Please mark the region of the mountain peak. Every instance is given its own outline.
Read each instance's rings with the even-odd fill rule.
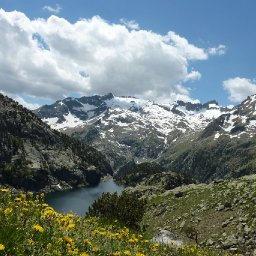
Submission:
[[[218,108],[220,108],[217,101],[216,100],[212,100],[207,102],[204,104],[199,103],[185,102],[181,100],[178,100],[177,103],[176,108],[177,106],[186,107],[184,108],[188,111],[199,111],[203,109]]]
[[[178,101],[175,105],[171,104],[158,104],[148,100],[127,96],[119,97],[111,93],[101,96],[97,95],[78,98],[59,101],[50,106],[43,106],[35,113],[53,128],[63,131],[103,150],[109,157],[115,167],[126,159],[137,157],[139,162],[148,159],[156,159],[167,146],[169,144],[176,141],[182,134],[190,134],[202,129],[213,119],[221,115],[223,110],[222,108],[218,106],[216,101],[211,101],[205,104]],[[152,145],[159,145],[156,147]]]

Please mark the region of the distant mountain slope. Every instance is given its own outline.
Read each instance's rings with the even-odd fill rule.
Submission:
[[[53,128],[64,132],[78,139],[94,146],[106,155],[111,162],[113,167],[116,169],[133,159],[137,162],[151,161],[159,158],[168,147],[172,147],[173,143],[182,139],[184,135],[190,135],[202,130],[211,121],[228,110],[221,107],[214,100],[205,104],[196,104],[179,101],[173,104],[158,104],[148,100],[144,100],[131,97],[117,97],[112,94],[108,94],[104,96],[98,96],[75,98],[68,98],[58,101],[51,105],[43,106],[34,112]]]
[[[229,111],[210,122],[205,129],[194,137],[192,141],[189,139],[183,141],[183,143],[178,144],[173,147],[168,149],[162,157],[161,162],[162,164],[180,172],[189,175],[198,179],[201,181],[207,181],[215,179],[238,177],[249,174],[256,173],[256,95],[249,97],[244,101]]]
[[[56,131],[51,129],[48,125],[41,121],[35,114],[19,105],[11,99],[0,94],[0,180],[2,184],[9,184],[15,187],[30,190],[57,190],[69,188],[85,184],[96,184],[102,176],[112,172],[111,168],[104,156],[93,148]]]

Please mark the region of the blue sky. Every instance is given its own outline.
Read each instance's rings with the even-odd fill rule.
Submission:
[[[53,72],[39,70],[41,75],[45,74],[45,79],[40,83],[34,82],[33,88],[26,85],[26,77],[29,83],[38,77],[38,73],[31,68],[25,71],[19,86],[6,86],[0,83],[0,89],[5,93],[16,96],[32,103],[49,103],[60,97],[72,95],[100,93],[108,93],[111,89],[111,85],[104,86],[104,82],[113,84],[113,89],[117,94],[130,93],[122,87],[122,77],[126,77],[126,72],[130,72],[127,76],[132,83],[136,84],[138,80],[145,81],[144,89],[138,90],[139,84],[131,88],[130,94],[157,99],[168,99],[169,95],[184,94],[191,99],[199,99],[202,103],[215,98],[221,105],[235,104],[248,95],[256,93],[255,75],[256,59],[256,51],[254,50],[256,43],[255,17],[256,1],[252,0],[214,0],[161,0],[157,1],[133,0],[126,1],[122,0],[99,0],[89,1],[85,0],[67,1],[62,1],[0,0],[0,7],[6,12],[18,11],[25,14],[30,21],[42,18],[46,19],[52,15],[60,16],[72,24],[81,19],[90,19],[97,15],[108,24],[119,24],[131,21],[140,27],[134,31],[148,31],[158,35],[164,36],[172,31],[181,38],[186,39],[188,43],[206,52],[210,49],[217,49],[220,45],[225,46],[224,53],[208,54],[204,57],[197,55],[191,58],[182,53],[174,58],[177,62],[179,57],[184,57],[188,63],[181,67],[175,67],[170,72],[170,85],[167,78],[161,79],[161,74],[168,75],[161,70],[156,74],[158,78],[151,76],[148,79],[147,75],[156,72],[157,66],[151,66],[147,62],[141,72],[146,74],[143,78],[136,72],[131,72],[127,69],[121,70],[122,76],[118,73],[118,68],[113,64],[116,59],[111,62],[104,61],[100,67],[95,65],[96,70],[107,64],[111,66],[111,79],[105,73],[93,72],[86,62],[86,65],[69,53],[69,57],[76,67],[81,66],[80,73],[86,74],[89,69],[91,74],[90,83],[85,76],[83,82],[89,84],[82,90],[78,89],[82,82],[72,81],[67,78],[66,83],[74,83],[74,87],[66,88],[64,77],[58,86],[58,78],[52,79]],[[43,83],[47,83],[47,76],[52,84],[52,93],[40,92]],[[184,77],[194,70],[201,74],[191,80]],[[159,60],[159,65],[163,65],[163,69],[168,73],[172,65]],[[187,74],[179,75],[176,79],[172,79],[183,67],[187,68]],[[13,78],[16,74],[17,70],[10,72],[14,82],[21,78]],[[45,37],[49,42],[53,42],[53,38],[46,38],[50,34],[45,32]],[[28,77],[29,71],[36,72],[34,76]],[[125,88],[129,87],[125,79],[123,83]],[[154,55],[151,62],[154,62],[158,57]],[[39,27],[43,32],[47,29]],[[52,49],[57,46],[49,45]],[[165,58],[164,54],[158,58]],[[135,66],[133,61],[130,66]],[[149,83],[150,90],[146,87]],[[120,85],[120,90],[115,89]],[[110,54],[108,58],[115,56]],[[180,83],[181,87],[175,85]],[[9,33],[7,29],[4,33]],[[17,47],[13,44],[13,49]],[[127,48],[123,48],[124,53]],[[23,68],[25,64],[20,64]]]

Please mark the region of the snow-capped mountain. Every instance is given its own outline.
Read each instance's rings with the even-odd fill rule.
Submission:
[[[234,178],[249,174],[256,173],[256,95],[253,95],[231,109],[227,110],[218,117],[213,120],[200,132],[194,135],[192,140],[186,138],[180,143],[173,147],[169,147],[161,156],[160,162],[164,166],[169,169],[178,171],[183,174],[191,176],[203,182],[207,182],[215,179],[224,178]]]
[[[112,162],[113,166],[117,167],[132,159],[139,161],[157,159],[166,148],[170,146],[185,135],[189,136],[194,133],[203,130],[211,121],[228,112],[228,109],[220,107],[216,101],[211,101],[205,104],[193,103],[187,103],[180,101],[170,104],[162,104],[132,97],[116,97],[112,93],[102,96],[98,96],[75,98],[68,98],[57,101],[53,104],[43,106],[35,111],[39,117],[53,128],[66,133],[95,146],[107,155]]]
[[[228,111],[224,114],[217,118],[209,124],[205,131],[206,136],[214,135],[215,140],[222,136],[227,136],[231,138],[237,138],[248,137],[252,138],[256,133],[256,95],[249,96],[249,97],[241,103],[233,108],[232,110]]]

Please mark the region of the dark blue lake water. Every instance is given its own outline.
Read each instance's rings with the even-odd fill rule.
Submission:
[[[63,213],[72,212],[83,216],[88,209],[91,204],[104,192],[121,192],[125,187],[116,184],[111,178],[110,180],[102,181],[98,186],[94,187],[89,187],[79,188],[62,192],[54,192],[46,195],[46,202],[58,212]]]

